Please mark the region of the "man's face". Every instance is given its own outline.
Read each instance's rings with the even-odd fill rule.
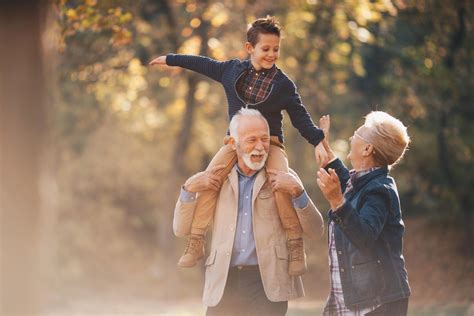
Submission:
[[[235,145],[236,149],[239,166],[244,165],[251,170],[256,171],[262,169],[264,166],[268,155],[270,144],[270,139],[268,126],[264,120],[256,117],[242,117],[240,120],[238,130],[238,140]]]
[[[250,55],[251,60],[252,64],[257,71],[264,69],[271,69],[279,57],[280,53],[280,37],[274,34],[264,34],[262,33],[258,35],[258,40],[255,46],[253,46],[249,43],[246,44],[247,51]]]

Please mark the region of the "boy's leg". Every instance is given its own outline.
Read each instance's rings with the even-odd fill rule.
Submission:
[[[281,223],[287,234],[288,242],[288,246],[290,254],[289,263],[289,274],[293,276],[303,275],[306,271],[306,262],[304,250],[303,234],[301,226],[292,201],[292,197],[286,193],[276,191],[274,194]],[[269,156],[266,164],[268,169],[273,169],[289,173],[288,162],[284,148],[277,138],[272,136]]]
[[[217,200],[219,192],[211,190],[199,192],[196,202],[196,206],[193,219],[191,233],[194,234],[200,234],[204,235],[215,211]],[[207,170],[219,165],[225,165],[225,168],[218,173],[219,174],[221,185],[228,175],[235,164],[237,159],[235,149],[234,151],[229,143],[228,145],[228,136],[225,137],[224,144],[213,158],[207,168]]]
[[[179,260],[178,265],[182,267],[193,267],[204,255],[204,236],[207,230],[209,224],[212,219],[217,202],[218,192],[211,190],[206,190],[198,193],[195,210],[192,223],[191,232],[185,252]],[[236,154],[229,143],[227,135],[224,141],[225,145],[221,148],[211,161],[207,169],[213,168],[218,165],[225,165],[225,168],[218,173],[222,184],[225,179],[234,165],[236,160]]]

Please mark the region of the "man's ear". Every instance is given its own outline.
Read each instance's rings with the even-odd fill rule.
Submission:
[[[250,42],[246,42],[245,44],[245,48],[248,54],[254,53],[253,52],[254,48],[252,44]]]

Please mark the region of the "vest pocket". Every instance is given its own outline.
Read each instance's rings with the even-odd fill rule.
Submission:
[[[278,212],[273,194],[272,190],[270,189],[263,189],[258,194],[256,203],[258,203],[258,209],[256,212],[256,214],[266,219],[274,219],[278,218]]]
[[[213,265],[215,262],[217,250],[213,250],[215,251],[211,251],[210,255],[207,258],[205,264],[206,267]]]
[[[360,300],[368,299],[379,295],[384,283],[383,276],[381,268],[380,260],[378,260],[352,266],[352,282],[353,288],[355,292]]]
[[[288,262],[288,250],[286,246],[284,246],[276,245],[275,248],[276,257],[279,259],[283,260],[287,260]]]

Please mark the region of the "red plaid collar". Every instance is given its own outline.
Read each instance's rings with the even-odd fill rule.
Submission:
[[[273,79],[277,72],[277,69],[275,65],[269,69],[262,69],[258,71],[254,68],[250,62],[248,69],[241,75],[236,84],[237,92],[243,101],[247,104],[254,104],[259,103],[267,99],[271,91]]]
[[[357,171],[353,169],[349,171],[349,177],[350,177],[347,184],[345,192],[346,193],[352,190],[353,186],[353,182],[357,179],[361,178],[361,177],[370,173],[380,168],[381,167],[375,167],[364,170],[358,171]]]

